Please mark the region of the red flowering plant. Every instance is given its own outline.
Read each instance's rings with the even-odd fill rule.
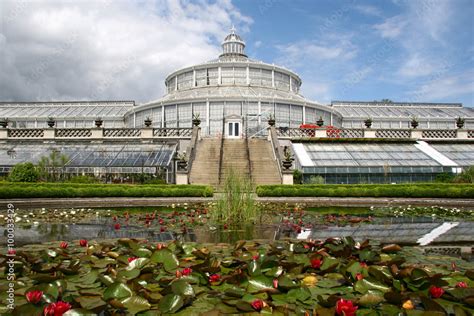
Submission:
[[[337,300],[336,309],[336,311],[337,315],[344,316],[355,316],[358,308],[351,300],[345,300],[341,298],[338,302]]]
[[[25,294],[27,301],[33,304],[36,304],[40,302],[42,298],[43,294],[43,292],[39,290],[33,290],[35,291],[30,291]]]
[[[46,306],[43,311],[44,315],[45,316],[61,316],[71,309],[72,306],[69,303],[61,301],[57,301],[59,302],[52,303]]]
[[[254,309],[259,312],[260,311],[261,311],[264,306],[264,302],[260,299],[255,299],[257,300],[252,301],[251,305],[253,309]]]
[[[432,298],[440,298],[445,292],[445,290],[443,288],[434,286],[431,286],[429,290],[429,293]]]

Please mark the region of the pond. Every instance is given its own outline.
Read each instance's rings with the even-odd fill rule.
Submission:
[[[15,218],[15,251],[0,257],[0,315],[151,315],[254,315],[260,313],[279,315],[344,315],[400,315],[471,315],[474,311],[474,266],[469,257],[450,251],[444,253],[439,249],[472,249],[474,210],[436,207],[414,208],[409,206],[401,208],[309,208],[267,205],[255,225],[212,224],[207,205],[172,205],[167,207],[106,209],[45,209],[17,210]],[[8,294],[8,258],[13,259],[14,293]],[[5,216],[0,216],[1,243],[5,244]],[[14,311],[8,310],[9,298],[14,302]]]
[[[474,242],[474,222],[470,221],[473,216],[473,210],[438,208],[374,208],[354,207],[286,208],[267,206],[258,223],[235,226],[210,224],[206,205],[171,205],[164,207],[97,209],[32,209],[18,210],[16,215],[15,242],[19,245],[61,240],[68,241],[84,239],[136,238],[159,242],[177,240],[204,243],[233,243],[239,240],[277,240],[286,238],[305,239],[324,239],[332,237],[352,236],[357,240],[372,239],[382,243],[419,244],[419,240],[443,224],[450,230],[444,229],[438,234],[432,234],[422,245],[466,245]],[[0,226],[0,235],[5,241],[6,231],[4,226]]]

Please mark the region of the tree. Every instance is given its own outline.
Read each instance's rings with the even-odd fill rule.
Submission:
[[[38,163],[38,167],[40,170],[41,176],[44,180],[53,181],[58,181],[62,179],[64,175],[64,168],[69,160],[69,156],[62,154],[58,151],[54,149],[49,156],[42,156]]]
[[[17,164],[11,169],[9,173],[8,180],[14,182],[36,182],[38,181],[40,176],[38,171],[36,167],[30,162],[24,162],[26,163],[21,163]]]

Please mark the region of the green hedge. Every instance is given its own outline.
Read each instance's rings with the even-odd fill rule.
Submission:
[[[474,185],[470,184],[455,184],[431,183],[423,184],[375,184],[333,185],[329,184],[317,185],[265,185],[257,187],[257,195],[269,197],[409,197],[442,198],[474,198]]]
[[[0,198],[6,199],[19,198],[67,198],[90,197],[207,197],[213,195],[213,189],[207,186],[193,185],[135,185],[113,184],[85,184],[63,183],[22,183],[2,182],[0,185]]]

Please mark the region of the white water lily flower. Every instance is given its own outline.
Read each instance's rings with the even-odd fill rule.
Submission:
[[[42,211],[46,211],[46,209],[44,208],[41,209]]]
[[[36,221],[34,222],[33,223],[34,226],[38,226],[39,224],[40,223]]]
[[[15,222],[20,222],[21,220],[21,218],[19,217],[15,217]]]
[[[76,213],[76,211],[72,211],[74,210],[70,211],[70,214],[75,215]]]

